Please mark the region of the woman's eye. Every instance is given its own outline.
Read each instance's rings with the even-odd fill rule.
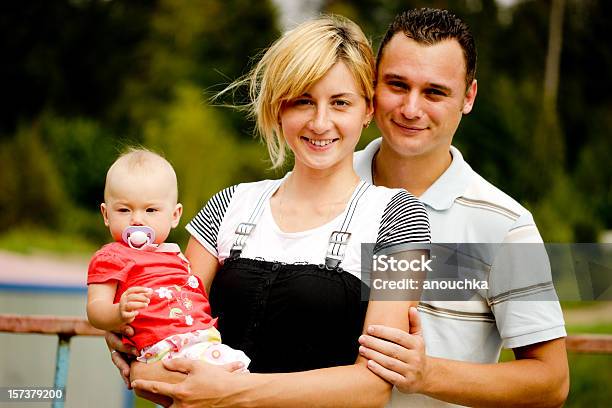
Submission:
[[[342,107],[349,106],[350,103],[348,101],[344,100],[335,100],[333,103],[334,105]]]
[[[310,105],[312,103],[311,100],[303,98],[301,98],[293,101],[293,105],[296,106]]]

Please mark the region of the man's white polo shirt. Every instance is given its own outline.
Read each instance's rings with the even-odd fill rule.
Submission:
[[[467,301],[436,301],[422,300],[419,305],[427,354],[436,357],[480,363],[492,363],[498,361],[501,348],[514,348],[562,337],[566,335],[561,307],[557,301],[524,301],[530,293],[549,291],[550,299],[555,297],[549,270],[537,274],[535,282],[523,273],[526,260],[515,259],[511,262],[500,262],[498,258],[484,259],[489,269],[488,277],[490,290],[478,298]],[[529,211],[477,174],[464,160],[460,152],[451,145],[452,164],[419,199],[425,204],[429,216],[433,243],[542,243],[542,239]],[[372,161],[382,142],[380,138],[373,141],[362,151],[355,153],[354,162],[355,170],[363,180],[372,183]],[[446,403],[418,395],[407,395],[394,391],[391,406],[452,406]],[[509,281],[513,287],[508,288]]]

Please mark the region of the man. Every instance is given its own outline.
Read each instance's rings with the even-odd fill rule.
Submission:
[[[542,239],[528,211],[474,172],[451,143],[462,116],[472,110],[477,91],[475,43],[468,27],[459,18],[444,10],[421,9],[400,13],[391,24],[381,44],[377,58],[377,79],[375,101],[375,119],[383,137],[374,141],[355,156],[355,168],[362,178],[377,185],[404,188],[422,200],[429,212],[433,243],[541,243]],[[446,406],[445,402],[473,406],[560,406],[565,401],[569,386],[564,323],[558,301],[527,302],[512,293],[529,293],[532,287],[545,287],[555,295],[549,276],[548,281],[531,286],[515,288],[502,298],[491,292],[476,301],[462,302],[421,301],[418,313],[412,308],[410,334],[399,330],[380,326],[370,328],[361,339],[361,354],[370,360],[368,365],[371,370],[396,386],[391,406]],[[517,361],[497,363],[501,346],[513,349]],[[495,271],[502,268],[492,258],[489,263],[490,281],[497,279]],[[521,274],[519,261],[506,273]]]

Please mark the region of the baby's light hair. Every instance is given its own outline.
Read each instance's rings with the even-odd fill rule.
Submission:
[[[169,194],[172,194],[175,203],[178,199],[178,186],[176,174],[171,164],[161,155],[148,149],[141,147],[128,147],[122,152],[111,166],[107,172],[106,177],[104,193],[104,198],[106,202],[109,196],[107,196],[112,173],[120,169],[125,169],[130,172],[144,172],[151,173],[157,170],[164,170],[171,174],[173,181],[173,187]]]
[[[246,84],[249,88],[249,102],[246,107],[250,115],[255,118],[257,131],[266,143],[273,168],[279,168],[284,162],[288,148],[279,123],[279,116],[283,104],[301,95],[319,80],[339,61],[344,62],[353,75],[368,104],[373,101],[375,62],[370,43],[358,25],[346,18],[339,16],[325,16],[303,23],[287,32],[268,49],[253,69],[243,78],[233,83],[217,96]]]

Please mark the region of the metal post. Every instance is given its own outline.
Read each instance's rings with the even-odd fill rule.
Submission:
[[[64,397],[62,401],[53,401],[52,408],[63,408],[66,396],[66,388],[68,372],[70,348],[70,343],[71,335],[59,334],[56,362],[56,367],[54,383],[54,387],[57,389],[63,389],[63,395]]]

